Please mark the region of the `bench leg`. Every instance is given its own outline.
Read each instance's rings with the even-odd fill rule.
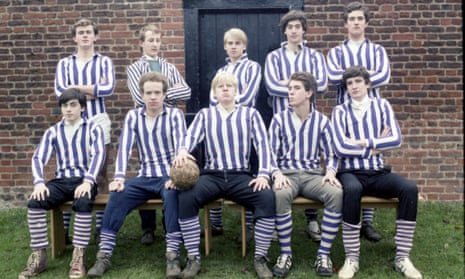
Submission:
[[[50,218],[51,252],[51,259],[55,259],[62,254],[65,249],[66,244],[65,243],[64,227],[63,220],[62,212],[57,209],[52,209],[50,212]]]
[[[247,242],[246,241],[246,211],[244,207],[242,205],[241,208],[241,226],[242,236],[241,234],[242,240],[242,256],[245,257],[246,255]]]

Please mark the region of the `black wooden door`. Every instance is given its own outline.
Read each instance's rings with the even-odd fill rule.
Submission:
[[[223,47],[223,33],[230,28],[235,27],[243,29],[248,37],[248,45],[247,50],[249,59],[257,61],[262,67],[262,74],[266,56],[270,51],[278,47],[285,38],[279,27],[280,17],[291,9],[302,9],[303,0],[292,1],[204,1],[193,0],[184,2],[186,61],[186,79],[192,89],[192,97],[187,106],[187,117],[188,123],[199,109],[208,106],[211,81],[216,73],[217,69],[225,64],[226,54]],[[257,108],[261,113],[267,125],[272,117],[272,109],[268,103],[268,95],[264,87],[264,81],[262,77],[261,87],[257,100]]]

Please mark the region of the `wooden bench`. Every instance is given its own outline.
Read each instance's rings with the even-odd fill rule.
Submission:
[[[368,196],[363,196],[361,203],[362,208],[398,208],[398,198],[389,199],[385,199]],[[209,215],[208,213],[209,209],[221,206],[221,200],[218,200],[204,207],[205,240],[205,255],[208,256],[210,252],[212,245],[211,241],[212,237],[211,235]],[[247,245],[246,240],[246,225],[245,208],[231,201],[225,200],[224,204],[230,207],[240,210],[242,244],[242,256],[245,257]],[[320,209],[324,208],[323,203],[302,197],[297,197],[292,204],[293,209],[319,208]]]

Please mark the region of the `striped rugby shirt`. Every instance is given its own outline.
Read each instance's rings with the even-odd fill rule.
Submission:
[[[392,107],[386,99],[378,98],[370,98],[370,102],[369,107],[361,118],[357,118],[351,106],[350,99],[343,104],[335,107],[332,114],[332,124],[334,133],[333,142],[334,150],[336,154],[340,159],[340,170],[350,169],[378,170],[384,168],[384,160],[382,152],[372,156],[372,150],[374,149],[382,151],[400,147],[401,143],[401,132]],[[367,147],[361,147],[347,142],[347,138],[358,139],[366,139],[368,144]],[[387,127],[391,128],[391,135],[386,137],[381,137],[381,133]]]
[[[333,151],[332,142],[332,130],[330,120],[323,114],[315,110],[309,113],[308,117],[302,122],[295,113],[290,108],[273,116],[269,129],[270,144],[273,156],[273,169],[277,167],[282,170],[313,170],[321,168],[320,159],[320,155],[323,155],[327,169],[332,169],[336,174],[338,165],[338,161]]]
[[[74,133],[70,142],[67,140],[65,130],[65,121],[62,120],[53,126],[47,129],[35,151],[32,158],[32,172],[34,184],[44,183],[44,168],[54,153],[56,160],[56,165],[55,178],[62,179],[62,178],[81,177],[92,184],[96,183],[96,179],[106,156],[105,151],[104,137],[102,128],[94,122],[83,119],[78,129]]]
[[[348,95],[342,87],[341,84],[343,74],[346,69],[352,66],[364,66],[369,71],[375,71],[375,73],[370,75],[371,86],[368,95],[371,97],[380,98],[379,87],[388,84],[390,79],[390,66],[389,59],[385,50],[381,45],[373,43],[367,39],[360,45],[357,53],[353,53],[349,45],[349,40],[345,40],[342,44],[329,50],[327,57],[328,76],[330,83],[337,86],[337,104],[343,104],[348,99]]]
[[[219,69],[216,73],[225,72],[229,72],[233,73],[238,80],[238,94],[236,97],[236,101],[238,105],[250,107],[255,107],[257,95],[259,91],[262,76],[261,71],[261,66],[257,62],[248,59],[248,54],[243,54],[240,59],[236,64],[232,65],[229,56],[226,60],[227,64]],[[210,105],[212,106],[217,105],[218,102],[214,96],[214,92],[215,91],[211,90],[210,95]],[[247,88],[245,92],[243,91],[246,86]]]
[[[205,145],[205,156],[206,158],[205,169],[210,170],[229,170],[246,171],[250,169],[250,155],[252,143],[257,153],[259,164],[258,171],[258,175],[269,177],[270,163],[271,162],[269,145],[266,128],[261,116],[256,109],[236,105],[235,109],[223,119],[221,110],[225,111],[222,105],[202,109],[198,112],[187,131],[187,135],[180,146],[185,149],[190,153],[198,143],[204,141]]]
[[[175,101],[189,100],[191,96],[191,90],[182,76],[173,64],[167,62],[164,58],[158,57],[157,59],[160,65],[161,73],[164,75],[168,82],[168,88],[167,95],[165,102],[169,107],[173,107],[175,105]],[[144,105],[138,83],[140,78],[142,75],[151,71],[150,67],[149,58],[148,56],[142,56],[139,60],[127,67],[127,74],[128,78],[127,81],[128,87],[135,103],[135,107],[142,107]],[[183,85],[179,87],[174,87],[175,83]]]
[[[264,71],[265,85],[269,95],[272,96],[273,114],[278,113],[288,108],[288,89],[287,85],[283,85],[278,81],[283,80],[288,80],[293,73],[301,71],[311,73],[315,78],[317,82],[317,93],[324,93],[327,87],[328,82],[327,79],[326,61],[322,53],[304,45],[307,43],[305,41],[300,45],[301,49],[296,55],[295,60],[291,59],[286,52],[287,42],[283,42],[279,48],[269,53],[266,58]]]
[[[91,100],[87,99],[87,108],[84,113],[89,118],[95,115],[107,112],[106,111],[105,104],[105,98],[113,94],[115,83],[115,79],[114,66],[112,60],[108,57],[95,52],[93,57],[85,64],[82,70],[79,70],[76,53],[60,60],[56,68],[55,83],[55,91],[57,98],[60,97],[64,90],[71,85],[95,85],[94,94],[95,99]]]
[[[173,160],[176,154],[180,139],[184,138],[186,131],[186,126],[183,114],[179,109],[165,106],[163,112],[156,117],[152,129],[146,118],[145,107],[137,108],[129,111],[126,116],[121,134],[115,168],[115,178],[124,179],[134,143],[136,142],[139,156],[140,168],[137,174],[138,177],[156,177],[169,176],[170,168]]]

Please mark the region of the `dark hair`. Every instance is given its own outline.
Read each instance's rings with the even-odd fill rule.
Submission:
[[[347,22],[348,18],[348,14],[354,11],[360,10],[363,11],[366,23],[367,22],[369,22],[369,9],[361,3],[359,2],[353,2],[351,3],[350,3],[345,7],[343,17],[344,22]]]
[[[295,20],[299,20],[301,24],[304,31],[307,31],[307,22],[305,17],[305,13],[299,10],[291,10],[282,17],[280,21],[279,25],[282,31],[282,33],[284,33],[288,23],[291,21]]]
[[[370,83],[370,75],[364,66],[353,66],[346,69],[343,74],[341,84],[345,91],[347,88],[347,80],[350,78],[358,77],[362,77],[364,80],[366,85]]]
[[[152,82],[160,82],[162,83],[162,87],[163,93],[166,93],[168,89],[168,83],[164,75],[160,73],[156,72],[147,72],[141,76],[138,83],[140,91],[140,92],[144,93],[144,84],[149,81]]]
[[[86,96],[79,89],[73,88],[69,88],[65,90],[64,90],[60,97],[58,99],[58,103],[60,107],[64,104],[71,100],[77,99],[79,102],[80,106],[85,108],[86,106]]]
[[[317,92],[317,82],[314,76],[311,74],[307,72],[295,72],[290,76],[289,81],[299,81],[303,83],[305,91],[312,91],[312,95],[310,99],[310,103],[314,103],[314,97]]]
[[[83,27],[91,25],[93,28],[94,34],[97,35],[98,35],[98,28],[96,24],[96,23],[91,20],[86,18],[83,18],[79,20],[72,26],[71,32],[73,37],[76,36],[76,31],[77,27]]]

